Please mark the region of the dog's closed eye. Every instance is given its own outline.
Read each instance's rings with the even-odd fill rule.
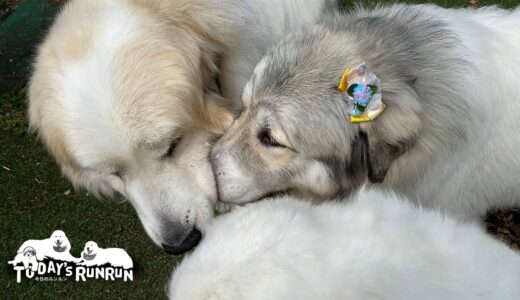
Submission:
[[[258,134],[258,139],[264,146],[269,147],[285,148],[285,146],[281,144],[273,137],[270,129],[268,128],[263,128]]]
[[[176,149],[180,143],[182,139],[183,138],[175,138],[177,139],[173,140],[169,147],[167,151],[163,156],[165,158],[169,158],[173,156],[175,152]]]

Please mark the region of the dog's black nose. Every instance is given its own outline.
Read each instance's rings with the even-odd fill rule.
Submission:
[[[201,232],[198,229],[194,228],[193,229],[187,237],[178,245],[161,244],[165,252],[172,255],[180,255],[185,253],[189,251],[195,247],[199,242],[201,240],[202,236]]]

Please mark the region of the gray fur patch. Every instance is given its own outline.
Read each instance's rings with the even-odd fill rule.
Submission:
[[[319,25],[303,29],[288,36],[266,54],[264,67],[254,77],[253,101],[248,109],[250,115],[255,116],[262,110],[268,111],[271,116],[280,123],[301,157],[318,160],[327,165],[332,176],[329,180],[341,182],[342,189],[347,190],[360,185],[366,176],[375,182],[382,182],[392,162],[399,156],[414,147],[425,153],[433,153],[453,147],[465,139],[466,124],[469,119],[468,104],[464,96],[466,85],[462,75],[472,66],[460,56],[464,49],[458,38],[443,21],[431,15],[421,6],[396,5],[366,10],[360,7],[349,13],[332,13],[323,18]],[[379,118],[369,124],[351,124],[347,119],[347,107],[337,89],[337,84],[346,67],[354,67],[365,61],[370,70],[381,79],[383,96],[387,109]],[[263,174],[258,183],[265,185],[265,177],[270,177],[257,161],[248,156],[249,150],[237,151],[242,145],[235,145],[242,167],[252,174]],[[367,153],[361,155],[356,147],[361,132],[367,135]],[[292,169],[278,170],[275,177],[279,184],[281,178],[288,178],[296,172]]]

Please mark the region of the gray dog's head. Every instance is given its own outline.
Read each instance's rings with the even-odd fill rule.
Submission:
[[[287,37],[276,47],[269,51],[257,67],[243,94],[244,110],[231,128],[212,149],[211,158],[217,180],[220,199],[225,202],[242,203],[258,200],[273,193],[290,192],[320,201],[341,194],[347,194],[367,181],[380,182],[384,180],[391,165],[406,151],[421,142],[418,138],[420,133],[428,138],[424,147],[434,149],[441,139],[450,139],[449,134],[440,133],[444,126],[450,126],[450,119],[440,126],[431,126],[439,116],[422,114],[424,109],[430,109],[423,102],[435,99],[435,105],[447,105],[436,110],[444,113],[451,109],[448,98],[455,96],[445,88],[446,62],[436,57],[437,66],[429,67],[428,72],[421,73],[421,61],[428,63],[428,54],[420,55],[424,43],[429,43],[428,47],[439,46],[437,52],[450,47],[449,34],[443,32],[441,24],[432,24],[415,17],[409,33],[402,23],[395,24],[392,17],[378,19],[361,17],[355,21],[335,16],[327,24],[303,30]],[[338,89],[338,83],[346,67],[352,68],[366,61],[370,70],[381,79],[383,95],[387,108],[376,120],[366,123],[350,123],[348,119],[348,105],[344,102]],[[432,33],[425,36],[421,31],[432,27]],[[433,130],[422,130],[426,122]],[[398,171],[391,176],[399,176]]]

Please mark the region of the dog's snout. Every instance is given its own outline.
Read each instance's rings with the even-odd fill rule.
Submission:
[[[165,252],[172,255],[180,255],[185,253],[191,250],[198,244],[202,237],[201,232],[197,228],[193,228],[190,233],[186,236],[182,242],[178,244],[174,244],[162,243],[162,246]]]
[[[220,142],[217,142],[212,148],[210,152],[209,159],[210,157],[210,161],[213,165],[216,161],[216,160],[220,158],[221,149],[222,147]]]
[[[222,168],[222,161],[226,155],[226,152],[229,152],[229,147],[224,146],[220,141],[219,143],[214,146],[211,151],[210,156],[210,161],[213,171],[214,175],[216,178],[225,176],[225,173]]]
[[[219,159],[220,158],[220,154],[219,151],[215,151],[213,156],[215,159]]]

